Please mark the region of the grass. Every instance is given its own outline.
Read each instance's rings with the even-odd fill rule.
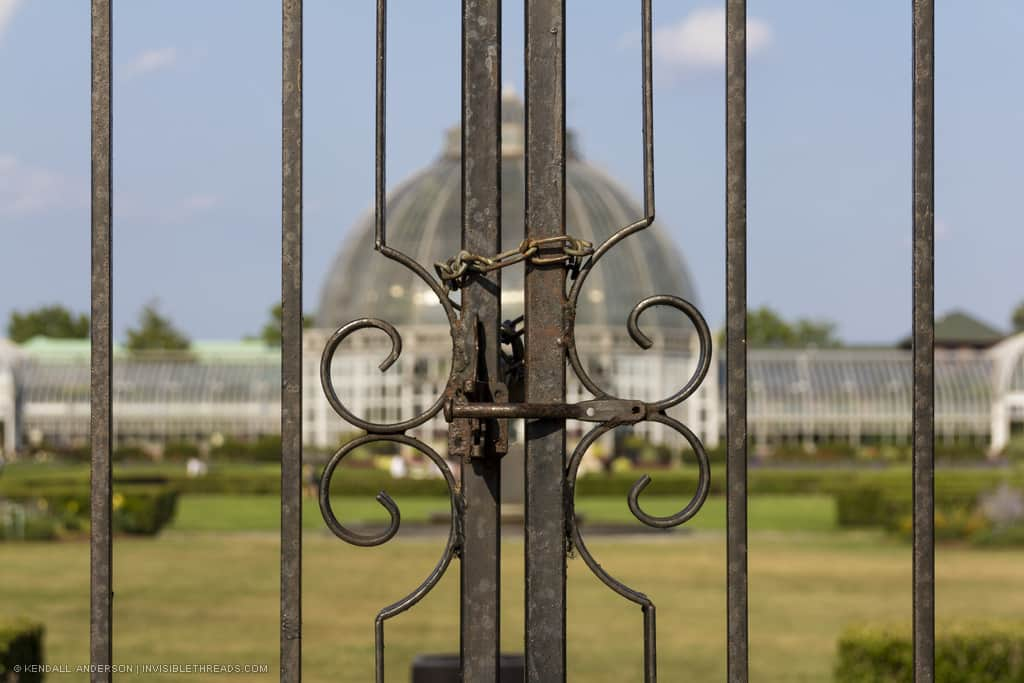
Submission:
[[[272,532],[169,532],[155,539],[118,538],[115,543],[115,659],[120,663],[270,663],[270,676],[245,678],[271,681],[276,675],[278,632],[278,539]],[[844,625],[861,621],[908,622],[910,615],[910,548],[870,533],[809,533],[762,531],[750,535],[751,678],[757,681],[830,681],[837,638]],[[441,538],[399,537],[379,549],[352,548],[322,532],[306,533],[304,553],[304,680],[365,682],[372,679],[372,624],[375,611],[414,587],[429,571],[440,551]],[[592,537],[589,542],[597,558],[617,577],[647,592],[658,604],[659,667],[662,681],[724,681],[725,626],[724,537],[717,532],[649,537]],[[3,614],[28,615],[46,622],[47,662],[73,665],[88,660],[88,545],[82,542],[0,545],[0,602]],[[611,593],[576,559],[569,563],[569,657],[571,680],[601,683],[640,680],[640,611]],[[940,546],[938,561],[938,621],[1018,617],[1024,609],[1024,551],[989,552]],[[435,591],[413,610],[387,623],[387,681],[407,681],[411,658],[418,652],[454,652],[458,649],[457,563]],[[511,540],[503,546],[503,647],[510,652],[522,650],[522,542]],[[183,677],[161,676],[162,680],[203,681],[214,677],[191,675]]]
[[[205,495],[181,497],[173,528],[179,531],[270,531],[279,529],[280,515],[280,500],[278,496]],[[831,496],[753,496],[749,504],[752,530],[769,531],[829,531],[835,529],[835,507]],[[623,497],[580,496],[577,508],[586,522],[639,524],[631,514]],[[345,522],[379,522],[383,527],[388,515],[373,498],[339,498],[333,502],[335,513]],[[444,515],[449,507],[445,498],[427,498],[411,496],[397,498],[403,522],[424,522],[433,515]],[[707,500],[699,515],[685,525],[688,530],[725,530],[725,505],[723,497],[712,497]],[[653,497],[641,501],[651,514],[663,515],[675,512],[683,503],[663,497]],[[324,528],[316,500],[306,498],[304,502],[303,520],[305,529],[316,530]]]

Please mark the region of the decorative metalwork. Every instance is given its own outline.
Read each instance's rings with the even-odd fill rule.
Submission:
[[[615,592],[640,606],[644,615],[644,680],[656,680],[655,609],[653,601],[603,570],[588,549],[572,510],[579,464],[597,438],[622,425],[651,421],[673,429],[688,441],[697,459],[699,485],[683,510],[666,517],[653,516],[641,509],[640,497],[651,479],[644,475],[630,490],[627,504],[638,521],[657,528],[675,527],[691,519],[708,496],[708,459],[701,442],[683,423],[669,416],[668,410],[693,394],[709,370],[712,338],[699,311],[681,298],[660,294],[637,303],[626,322],[630,336],[644,349],[652,344],[638,324],[644,310],[669,305],[686,315],[697,329],[699,359],[692,375],[674,395],[652,402],[620,399],[601,388],[581,365],[574,337],[576,305],[590,271],[622,239],[645,230],[653,221],[652,0],[642,0],[644,218],[619,230],[595,249],[565,234],[565,0],[526,0],[526,241],[516,251],[480,256],[500,252],[500,0],[463,0],[463,249],[453,260],[439,265],[437,280],[423,266],[385,242],[386,0],[377,0],[375,250],[412,270],[438,297],[452,331],[453,365],[444,391],[424,413],[389,425],[359,418],[343,405],[332,385],[331,361],[340,343],[350,334],[371,327],[388,333],[393,349],[380,366],[385,372],[401,355],[402,339],[392,324],[368,317],[341,326],[327,344],[321,364],[322,385],[335,412],[368,433],[346,445],[332,457],[320,482],[320,510],[333,533],[356,546],[387,543],[399,531],[400,509],[384,491],[377,496],[391,518],[383,533],[362,535],[337,520],[330,503],[330,480],[351,450],[381,440],[417,449],[435,463],[447,483],[452,514],[446,546],[434,571],[410,594],[380,611],[376,620],[376,681],[383,683],[383,622],[417,604],[438,582],[456,555],[463,560],[462,676],[467,683],[497,681],[500,527],[496,519],[500,469],[495,465],[507,446],[505,419],[526,419],[526,683],[565,683],[565,550],[572,544],[595,575]],[[934,350],[934,62],[935,0],[913,0],[913,517],[914,681],[930,683],[934,678],[934,424],[935,424],[935,350]],[[111,0],[91,0],[92,103],[90,664],[92,681],[108,681],[112,665]],[[748,681],[747,489],[746,0],[726,0],[726,373],[727,437],[727,622],[729,683]],[[281,681],[298,681],[301,677],[301,377],[302,0],[282,0],[282,576],[281,612]],[[443,411],[451,423],[451,453],[463,456],[461,486],[439,453],[405,433]],[[525,311],[523,318],[500,325],[500,269],[517,262],[526,268]],[[565,462],[565,419],[598,422]],[[565,403],[565,362],[594,395],[593,401]],[[449,298],[449,291],[462,289],[461,306]]]
[[[327,463],[319,484],[319,506],[326,525],[336,536],[353,545],[365,547],[379,546],[390,540],[399,530],[401,518],[400,508],[386,492],[380,492],[376,498],[389,514],[389,526],[379,534],[363,534],[348,529],[337,519],[330,500],[330,486],[337,467],[354,449],[373,442],[386,441],[412,447],[427,456],[438,468],[447,483],[451,505],[451,523],[446,545],[434,569],[417,588],[401,599],[380,610],[375,621],[375,660],[376,682],[384,682],[384,625],[387,620],[411,608],[426,596],[444,575],[453,558],[461,552],[462,544],[463,499],[453,474],[443,457],[423,442],[404,433],[425,423],[440,412],[447,398],[455,391],[456,379],[464,372],[467,357],[461,332],[463,324],[455,303],[449,298],[447,289],[420,264],[403,252],[387,244],[386,237],[386,44],[387,0],[379,0],[377,7],[376,150],[375,195],[375,249],[386,257],[403,265],[417,275],[436,294],[449,322],[453,340],[453,359],[446,389],[433,404],[420,414],[394,423],[374,423],[357,416],[344,405],[333,386],[332,361],[338,346],[350,335],[362,329],[377,329],[386,333],[393,344],[390,353],[379,365],[381,372],[387,371],[402,354],[402,337],[394,325],[378,319],[364,318],[344,324],[335,331],[325,345],[320,364],[321,385],[329,403],[338,415],[367,434],[345,444]]]
[[[357,546],[376,546],[388,542],[399,530],[401,514],[396,502],[383,490],[376,497],[391,517],[387,528],[377,534],[363,534],[347,528],[337,519],[330,501],[330,485],[338,465],[356,448],[380,440],[409,446],[428,456],[441,472],[448,486],[452,517],[447,543],[433,572],[411,594],[380,611],[376,621],[376,680],[383,681],[384,621],[414,606],[436,585],[454,557],[462,552],[466,507],[462,492],[444,458],[420,440],[405,434],[443,412],[450,425],[451,455],[480,459],[485,453],[480,441],[486,425],[496,425],[493,453],[507,452],[507,419],[580,420],[598,423],[579,443],[566,467],[563,480],[569,513],[565,524],[566,547],[574,546],[591,571],[614,592],[641,606],[644,616],[644,681],[656,681],[655,638],[655,605],[646,595],[620,582],[601,567],[587,547],[575,515],[575,489],[579,467],[590,446],[601,436],[618,427],[648,421],[666,425],[684,437],[694,452],[699,470],[698,485],[689,503],[680,512],[662,518],[643,511],[639,497],[652,480],[646,474],[633,485],[626,501],[635,518],[648,526],[665,529],[683,524],[698,512],[710,489],[710,466],[703,444],[689,428],[666,413],[695,393],[710,368],[712,339],[708,325],[693,303],[665,294],[646,297],[633,307],[627,321],[627,333],[644,350],[654,345],[639,325],[642,314],[653,306],[676,308],[694,324],[700,349],[693,374],[674,395],[650,402],[619,398],[597,384],[581,363],[575,340],[575,313],[580,294],[593,268],[620,242],[654,224],[653,120],[651,39],[652,23],[651,0],[642,0],[644,217],[618,230],[597,247],[564,234],[525,238],[518,248],[487,257],[465,249],[446,262],[436,264],[437,280],[420,264],[386,242],[385,142],[386,2],[378,1],[377,63],[377,129],[375,249],[411,270],[435,293],[448,318],[453,341],[452,367],[444,390],[431,406],[418,415],[393,423],[375,423],[357,416],[342,403],[333,385],[332,360],[341,343],[356,331],[373,328],[385,332],[392,342],[391,352],[378,366],[383,373],[402,355],[402,336],[392,324],[375,318],[358,319],[340,326],[325,344],[320,367],[321,383],[328,401],[338,415],[367,434],[346,444],[329,460],[320,482],[319,503],[326,525],[340,539]],[[480,321],[449,298],[449,292],[466,286],[470,279],[519,263],[535,267],[554,266],[562,268],[563,326],[559,352],[594,399],[572,404],[540,402],[508,402],[510,392],[519,397],[531,370],[523,348],[523,333],[529,331],[531,308],[528,302],[525,316],[502,324],[500,338],[512,351],[502,356],[505,383],[485,382],[481,391],[481,370],[477,367],[485,342],[479,330]]]

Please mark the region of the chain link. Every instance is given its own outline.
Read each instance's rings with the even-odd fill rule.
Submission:
[[[566,262],[574,271],[578,267],[580,259],[593,254],[594,250],[592,242],[565,235],[551,237],[523,240],[517,248],[500,253],[492,257],[487,257],[462,250],[446,262],[435,263],[435,269],[439,277],[448,289],[455,290],[462,286],[462,280],[468,271],[484,273],[507,267],[527,260],[534,265],[547,265]],[[560,243],[562,252],[540,254],[541,247]]]

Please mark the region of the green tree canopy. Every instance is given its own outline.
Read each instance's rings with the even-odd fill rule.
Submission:
[[[1014,332],[1024,332],[1024,300],[1015,309],[1012,315],[1012,321]]]
[[[133,352],[161,350],[168,351],[184,351],[190,348],[190,340],[183,333],[176,329],[169,319],[161,315],[156,304],[152,303],[145,306],[140,314],[138,326],[127,331],[127,348]]]
[[[281,346],[282,303],[278,302],[270,308],[270,320],[265,324],[260,333],[259,339],[269,346]],[[313,327],[314,323],[313,317],[307,314],[303,314],[303,328],[306,329]]]
[[[791,322],[784,319],[775,311],[767,307],[761,307],[748,312],[747,325],[747,339],[749,348],[832,348],[841,346],[841,342],[835,335],[835,324],[831,322],[802,318]],[[724,331],[720,336],[720,342],[724,340]]]
[[[62,305],[55,304],[22,313],[14,310],[10,315],[7,331],[9,338],[16,343],[22,343],[36,336],[65,339],[80,339],[89,337],[89,317],[84,314],[75,315]]]

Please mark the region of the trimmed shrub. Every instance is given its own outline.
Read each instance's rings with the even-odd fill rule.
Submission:
[[[39,510],[36,506],[29,506],[5,501],[0,503],[0,541],[22,540],[27,541],[44,541],[56,539],[62,529],[61,521],[57,518]]]
[[[841,527],[856,528],[885,526],[887,517],[890,513],[882,488],[875,486],[853,485],[835,492],[837,516],[837,524]]]
[[[176,509],[178,492],[168,487],[148,487],[119,492],[115,487],[113,503],[113,526],[115,530],[123,533],[139,535],[155,535],[173,519]]]
[[[772,449],[770,460],[778,462],[817,463],[829,463],[845,461],[852,461],[857,455],[857,448],[847,442],[821,442],[809,448],[798,442],[780,443]]]
[[[176,462],[184,462],[192,458],[200,457],[200,450],[197,445],[187,442],[178,441],[176,442],[168,442],[163,449],[163,459],[167,461]]]
[[[174,488],[167,486],[120,486],[114,485],[112,525],[115,532],[142,535],[154,535],[173,519],[176,508],[178,493]],[[12,500],[23,504],[27,509],[46,514],[59,521],[62,531],[82,531],[88,528],[90,504],[88,488],[77,486],[48,485],[28,488],[5,494]]]
[[[955,463],[975,463],[987,461],[987,447],[983,445],[961,442],[948,443],[941,441],[937,441],[934,446],[935,450],[935,459],[940,462]]]
[[[232,438],[227,438],[219,445],[213,448],[210,453],[211,458],[217,460],[266,462],[280,462],[282,448],[280,435],[262,436],[254,441],[245,441]]]
[[[142,463],[153,460],[150,455],[143,451],[141,446],[135,445],[119,445],[111,455],[111,459],[116,463]]]
[[[868,526],[885,527],[892,531],[908,530],[913,511],[910,471],[904,468],[889,468],[885,470],[845,473],[846,482],[834,486],[830,492],[835,494],[839,526]],[[941,537],[962,538],[984,526],[986,522],[976,514],[979,501],[984,494],[994,491],[1004,484],[1017,489],[1024,488],[1024,472],[1020,468],[988,469],[940,469],[935,472],[936,533]]]
[[[1024,623],[954,625],[938,631],[935,644],[936,679],[945,683],[1024,683]],[[913,650],[911,634],[905,629],[886,627],[856,627],[848,630],[840,637],[835,675],[836,683],[903,683],[913,680]]]
[[[1012,439],[1002,453],[1002,457],[1011,462],[1019,463],[1024,461],[1024,437],[1018,436]]]
[[[43,680],[43,673],[14,673],[14,666],[26,667],[43,665],[43,648],[44,628],[41,624],[25,620],[10,620],[0,619],[0,680],[21,683],[36,683]]]

